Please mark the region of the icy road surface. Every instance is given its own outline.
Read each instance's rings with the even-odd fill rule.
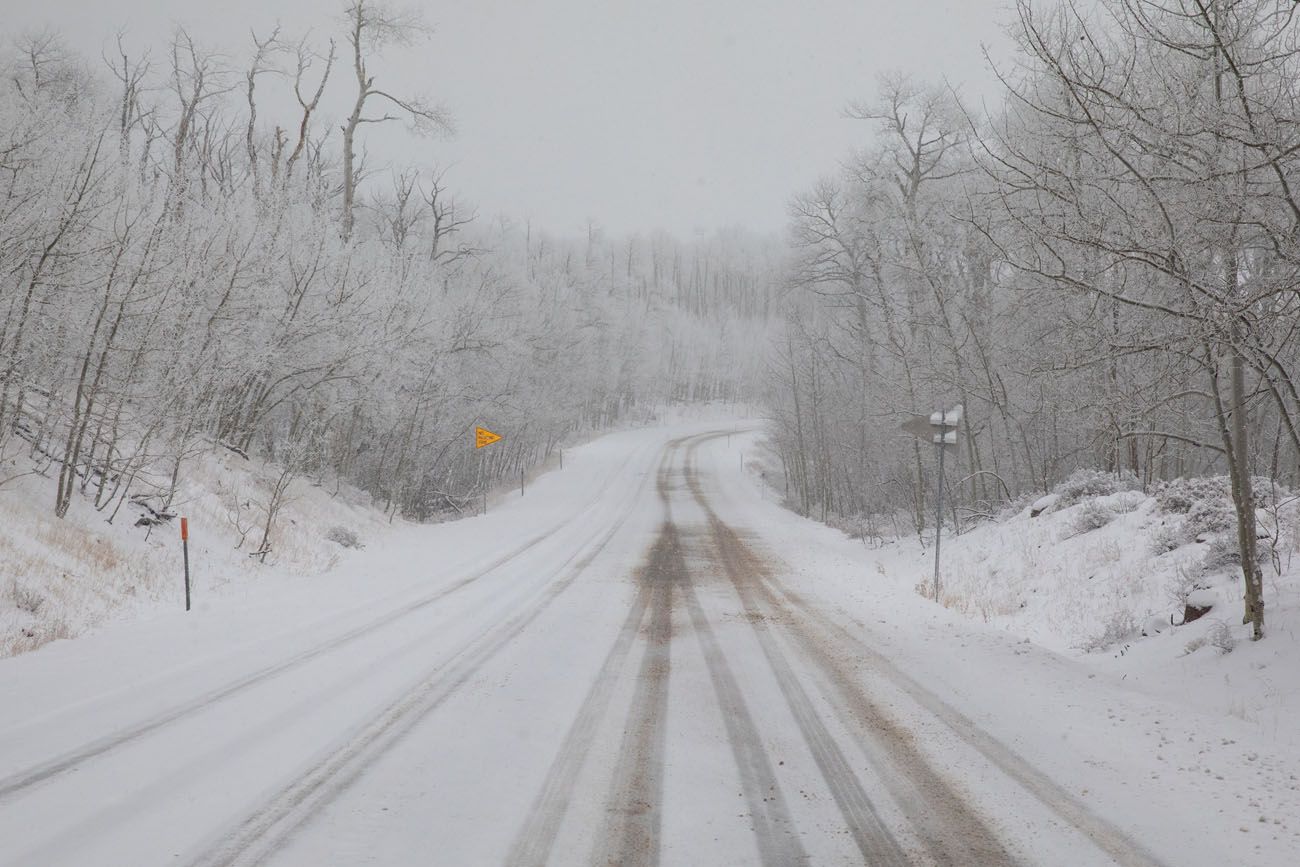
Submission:
[[[1243,728],[1141,696],[1071,661],[967,624],[906,591],[881,587],[878,608],[849,604],[841,588],[873,581],[865,548],[781,510],[740,467],[754,438],[696,427],[613,435],[566,456],[566,466],[485,517],[400,532],[380,549],[361,552],[328,578],[288,582],[56,645],[0,665],[0,863],[8,865],[653,865],[1152,865],[1294,864],[1295,830],[1275,817],[1295,809],[1294,761],[1253,751]],[[1250,795],[1270,790],[1264,810]]]

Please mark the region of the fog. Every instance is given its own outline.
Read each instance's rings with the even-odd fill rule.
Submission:
[[[584,233],[590,219],[618,234],[663,229],[684,235],[737,224],[770,233],[783,229],[791,192],[809,185],[868,137],[866,127],[841,116],[846,100],[871,96],[879,73],[902,71],[930,81],[944,79],[977,101],[994,92],[995,80],[981,55],[985,43],[998,55],[1008,42],[997,22],[1006,19],[1005,1],[902,3],[885,0],[670,0],[649,3],[624,0],[560,0],[540,4],[516,0],[475,0],[471,2],[394,4],[419,11],[434,31],[426,42],[387,50],[375,68],[381,85],[424,92],[450,108],[458,134],[436,142],[413,137],[397,125],[369,130],[366,144],[375,162],[451,165],[449,181],[486,215],[506,214],[563,233]],[[265,36],[279,21],[285,38],[341,36],[342,4],[315,0],[258,0],[146,2],[142,0],[10,0],[6,26],[13,34],[45,27],[61,32],[76,49],[95,57],[124,29],[128,46],[163,57],[173,27],[183,24],[204,48],[221,52],[240,65],[251,52],[249,29]],[[321,110],[336,122],[348,111],[347,76],[337,75]],[[268,100],[276,84],[265,82]]]

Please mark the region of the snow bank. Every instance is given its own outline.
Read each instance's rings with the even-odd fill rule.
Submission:
[[[1147,493],[1135,489],[1136,480],[1089,472],[1077,474],[1052,492],[997,520],[971,527],[955,538],[946,531],[942,549],[942,602],[949,611],[1101,670],[1113,672],[1131,686],[1207,710],[1256,722],[1300,745],[1300,731],[1288,722],[1300,714],[1300,605],[1300,506],[1265,480],[1257,480],[1266,601],[1266,641],[1251,642],[1249,627],[1241,624],[1243,604],[1232,511],[1223,479],[1180,480]],[[873,550],[862,544],[855,575],[870,576],[852,587],[866,611],[880,604],[871,595],[881,582],[929,597],[933,570],[932,545],[913,538],[891,541]],[[779,478],[779,463],[763,461],[767,479]],[[1193,622],[1187,617],[1190,609],[1210,609]],[[751,483],[763,488],[764,478],[752,472]],[[782,499],[769,488],[768,500]]]
[[[75,495],[67,517],[54,517],[52,483],[44,474],[21,474],[23,459],[9,461],[0,476],[16,476],[0,489],[0,657],[29,651],[49,642],[74,637],[100,625],[184,607],[182,555],[177,517],[187,516],[190,528],[190,560],[196,601],[236,591],[243,584],[323,575],[356,558],[358,553],[391,543],[399,528],[415,526],[399,519],[391,523],[366,494],[346,486],[304,478],[295,479],[277,516],[266,557],[256,556],[277,467],[215,447],[184,462],[178,494],[167,510],[176,517],[151,526],[135,525],[148,509],[126,501],[114,516],[112,506],[100,513],[86,496]],[[707,423],[727,424],[738,430],[760,422],[737,422],[750,416],[748,409],[721,402],[651,406],[621,423],[633,438],[662,435],[647,428],[694,430]],[[509,484],[489,494],[490,511],[518,493],[517,485]],[[540,476],[560,466],[557,457],[528,473],[529,489]],[[566,450],[609,437],[613,430],[566,442]],[[142,479],[138,489],[165,488],[166,479]],[[157,510],[163,504],[153,497],[148,503]]]
[[[249,557],[261,541],[274,468],[219,448],[192,458],[184,464],[181,485],[167,512],[175,516],[152,525],[138,523],[142,517],[152,517],[145,507],[127,500],[114,515],[112,506],[97,512],[88,496],[75,495],[67,517],[54,517],[51,481],[38,473],[21,476],[0,488],[0,657],[28,651],[51,641],[73,637],[106,621],[142,616],[155,611],[184,607],[182,552],[177,517],[189,518],[192,583],[196,599],[208,598],[242,582],[319,574],[333,568],[348,551],[390,532],[390,524],[361,493],[342,487],[325,487],[306,477],[295,480],[274,523],[266,557]],[[163,504],[152,498],[154,510]],[[338,539],[356,543],[346,547]]]

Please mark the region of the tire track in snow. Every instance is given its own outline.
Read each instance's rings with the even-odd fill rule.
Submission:
[[[769,757],[740,687],[704,611],[683,557],[680,568],[683,578],[679,584],[689,619],[700,646],[721,711],[728,740],[740,779],[751,819],[761,862],[766,867],[795,867],[808,862],[808,856],[803,847]],[[660,473],[657,489],[669,523],[665,525],[672,535],[672,544],[682,558],[676,527],[671,522],[669,474],[666,469]],[[688,460],[698,446],[715,437],[710,436],[691,441],[687,453]],[[679,471],[685,475],[685,466]]]
[[[827,654],[809,651],[801,636],[791,629],[803,652],[835,685],[839,701],[830,704],[850,711],[850,719],[840,712],[839,717],[877,767],[885,771],[879,778],[917,832],[931,862],[940,865],[978,864],[985,867],[1018,863],[996,836],[919,754],[910,735],[882,714],[852,679],[831,665],[835,661]],[[711,516],[710,523],[715,543],[728,552],[725,556],[734,566],[734,573],[743,584],[742,602],[755,629],[766,634],[769,622],[789,624],[795,621],[771,601],[765,587],[754,585],[766,568],[752,555],[731,529]],[[901,847],[889,863],[912,863]]]
[[[963,741],[1083,835],[1121,867],[1168,867],[1135,839],[1091,811],[1080,800],[896,666],[857,635],[819,611],[775,578],[768,564],[751,552],[735,531],[719,519],[705,499],[697,476],[691,471],[687,481],[717,536],[745,556],[753,579],[750,583],[778,622],[785,623],[792,636],[856,715],[858,735],[880,740],[895,761],[895,773],[884,778],[892,793],[902,777],[915,788],[897,795],[910,820],[926,833],[925,843],[941,864],[1011,864],[1015,861],[983,821],[921,755],[913,737],[871,699],[858,678],[838,659],[832,649],[849,645],[881,675],[897,686]]]
[[[547,537],[540,535],[496,560],[489,566],[446,587],[434,594],[377,618],[325,642],[210,691],[137,724],[91,742],[51,760],[16,773],[0,781],[0,799],[6,798],[73,769],[89,760],[103,755],[207,708],[216,703],[297,668],[331,651],[343,648],[376,631],[440,601],[526,552]]]
[[[592,863],[627,867],[646,867],[659,864],[662,803],[668,684],[671,671],[672,599],[674,585],[684,579],[684,564],[674,536],[662,531],[638,577],[648,602],[644,621],[645,647],[607,803],[605,822]]]
[[[1003,773],[1015,781],[1045,806],[1078,831],[1121,867],[1168,867],[1165,863],[1127,833],[1091,811],[1083,802],[893,664],[846,628],[817,611],[798,595],[774,582],[775,589],[790,604],[780,606],[792,619],[822,630],[824,641],[850,643],[875,670],[899,688]],[[838,685],[847,683],[851,689],[860,693],[860,688],[852,677],[841,671],[833,675]],[[823,649],[815,652],[825,669],[839,668],[834,658]],[[776,605],[782,603],[771,590]]]
[[[766,618],[756,602],[746,566],[726,539],[718,534],[715,522],[710,520],[711,534],[718,560],[741,602],[749,623],[785,700],[858,849],[867,864],[906,867],[909,863],[908,857],[886,825],[863,788],[858,776],[818,713],[812,701],[770,630]]]
[[[615,685],[624,667],[648,606],[648,595],[642,587],[637,593],[627,616],[579,710],[548,772],[540,792],[516,837],[505,863],[510,867],[538,867],[547,863],[580,773],[585,763],[596,731],[608,708]]]
[[[290,837],[345,791],[378,759],[442,704],[546,610],[551,603],[584,573],[631,517],[631,508],[650,479],[648,475],[627,500],[628,508],[611,529],[601,535],[588,554],[580,558],[578,549],[556,571],[543,599],[483,635],[463,651],[461,657],[450,665],[440,665],[415,687],[379,713],[355,735],[269,799],[238,826],[220,836],[221,842],[191,862],[192,867],[249,867],[262,864],[289,841]],[[669,442],[668,451],[675,450],[682,440]]]
[[[392,624],[417,613],[443,600],[522,556],[539,544],[574,522],[584,514],[584,510],[512,549],[477,571],[433,593],[406,604],[277,663],[264,667],[137,723],[123,728],[41,763],[14,773],[0,780],[0,802],[42,783],[66,773],[91,760],[138,740],[164,727],[193,715],[217,703],[298,668],[330,652],[344,648]],[[619,475],[617,470],[603,483],[597,496],[606,491]],[[630,462],[630,458],[620,466],[620,470]]]
[[[607,711],[615,685],[646,615],[653,592],[651,583],[643,575],[628,613],[549,770],[540,792],[516,837],[505,863],[511,867],[536,867],[547,863],[598,726]],[[674,441],[670,452],[665,455],[657,480],[658,494],[667,510],[668,465],[680,446],[723,436],[726,432],[713,432]],[[627,833],[609,830],[604,845],[605,859],[616,859],[613,837],[625,837]],[[630,770],[616,771],[613,790],[626,792],[631,774]],[[764,802],[759,786],[745,787],[751,801]],[[796,864],[800,861],[778,860],[763,862],[774,864]],[[644,569],[651,569],[655,558],[653,550]],[[643,827],[640,832],[644,839],[650,832]],[[635,718],[638,711],[634,709],[630,717]],[[752,743],[759,743],[755,734]],[[684,562],[680,570],[685,574]]]
[[[667,466],[659,472],[658,491],[665,510],[665,520],[640,575],[641,591],[638,598],[650,597],[646,647],[610,792],[604,829],[599,837],[593,864],[650,865],[659,863],[662,814],[665,723],[671,662],[673,594],[680,594],[703,655],[718,702],[753,827],[761,863],[770,867],[795,867],[808,861],[757,727],[695,591],[669,501],[670,471]],[[714,434],[693,439],[691,448],[719,435]]]
[[[730,747],[741,779],[743,792],[754,827],[761,863],[767,867],[794,867],[808,863],[808,855],[804,850],[772,765],[734,674],[728,664],[692,584],[688,581],[681,586],[691,624],[700,644],[721,709]]]

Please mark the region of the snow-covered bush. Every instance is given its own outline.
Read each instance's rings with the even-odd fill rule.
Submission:
[[[333,526],[325,534],[326,538],[345,548],[355,549],[359,549],[364,547],[356,533],[350,529],[342,526]]]
[[[1240,564],[1240,553],[1235,535],[1224,535],[1214,538],[1208,545],[1200,564],[1202,574],[1209,574],[1236,569]]]
[[[1179,567],[1174,578],[1165,585],[1165,590],[1169,599],[1180,607],[1186,607],[1189,599],[1195,592],[1206,588],[1206,584],[1203,578],[1192,574],[1183,568]]]
[[[1004,504],[997,513],[994,520],[1000,524],[1019,515],[1040,499],[1041,495],[1036,492],[1026,492]]]
[[[1235,648],[1236,640],[1228,624],[1223,621],[1218,621],[1208,632],[1205,639],[1208,644],[1216,649],[1222,654],[1230,653]]]
[[[1234,571],[1240,567],[1240,554],[1236,534],[1233,532],[1216,535],[1206,547],[1206,552],[1200,564],[1201,573],[1207,575],[1225,571]],[[1257,563],[1264,564],[1268,562],[1271,556],[1271,547],[1262,540],[1256,547],[1256,555]]]
[[[1083,504],[1070,519],[1070,535],[1080,535],[1103,527],[1110,523],[1115,517],[1115,512],[1107,506],[1094,500]]]
[[[1063,508],[1085,500],[1136,489],[1140,486],[1138,480],[1132,472],[1126,471],[1118,474],[1088,469],[1079,469],[1065,480],[1057,485],[1053,492],[1059,495],[1059,507]]]
[[[1198,503],[1203,501],[1227,498],[1230,494],[1226,478],[1221,476],[1200,478],[1178,478],[1158,483],[1155,487],[1153,493],[1158,507],[1162,512],[1174,514],[1186,514]]]
[[[1115,644],[1131,640],[1139,634],[1139,625],[1132,613],[1124,608],[1112,613],[1100,630],[1087,638],[1079,645],[1079,649],[1087,653],[1099,652]]]
[[[1207,528],[1211,533],[1231,527],[1235,517],[1230,480],[1224,476],[1198,478],[1180,478],[1158,483],[1153,490],[1154,498],[1160,511],[1170,514],[1193,514],[1199,507],[1206,512],[1205,518],[1212,514],[1218,518],[1219,528]],[[1252,486],[1256,507],[1262,509],[1269,509],[1289,498],[1292,492],[1266,477],[1252,477]]]
[[[1203,534],[1222,533],[1234,527],[1236,518],[1234,509],[1230,501],[1221,497],[1201,500],[1193,504],[1188,512],[1185,526],[1188,534],[1194,538]]]
[[[1164,524],[1151,534],[1149,545],[1151,552],[1158,556],[1175,550],[1190,541],[1188,533],[1183,526],[1176,524]]]

